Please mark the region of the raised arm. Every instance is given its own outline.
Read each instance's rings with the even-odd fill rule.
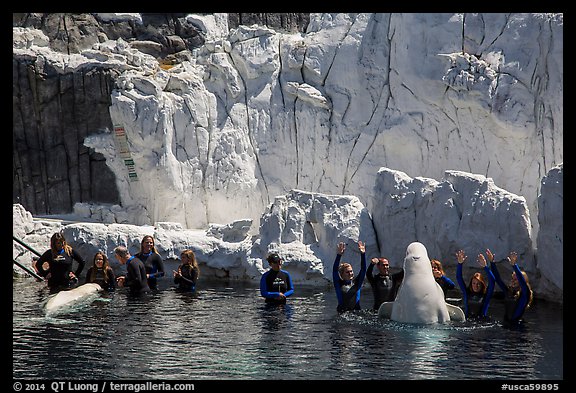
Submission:
[[[358,275],[358,283],[359,287],[361,287],[363,282],[366,275],[367,266],[366,265],[365,244],[361,241],[359,239],[358,244],[359,249],[361,256],[361,267],[360,271]]]
[[[456,252],[456,256],[458,263],[456,272],[456,276],[457,282],[462,293],[463,299],[464,311],[466,316],[468,313],[468,306],[467,291],[465,283],[464,283],[462,271],[464,262],[467,257],[462,249]]]

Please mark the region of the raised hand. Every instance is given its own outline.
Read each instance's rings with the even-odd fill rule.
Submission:
[[[467,257],[464,252],[463,250],[458,250],[456,253],[457,260],[459,264],[465,263],[464,262]]]
[[[477,261],[480,266],[484,267],[488,264],[487,263],[486,259],[483,254],[479,254],[477,258]]]
[[[486,249],[486,254],[488,258],[489,263],[494,261],[494,254],[488,249]]]

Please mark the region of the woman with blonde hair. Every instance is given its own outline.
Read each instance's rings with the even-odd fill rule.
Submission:
[[[165,275],[164,263],[155,246],[155,241],[152,235],[146,235],[142,238],[140,251],[136,254],[134,256],[141,260],[144,264],[146,270],[148,287],[152,289],[157,289],[157,280]]]
[[[200,272],[200,271],[196,257],[193,251],[189,249],[187,249],[181,252],[181,263],[178,267],[178,271],[173,271],[174,279],[174,283],[177,284],[179,289],[194,292],[196,289],[196,285]]]
[[[365,244],[359,240],[358,247],[361,257],[361,268],[358,276],[354,277],[354,273],[352,265],[346,262],[341,263],[341,258],[347,245],[343,242],[339,242],[337,246],[337,254],[333,266],[333,282],[335,289],[338,302],[337,311],[340,313],[347,311],[356,310],[361,310],[360,301],[361,289],[364,281],[367,269],[365,251]]]
[[[50,242],[50,248],[35,262],[34,266],[40,276],[47,278],[48,287],[52,290],[58,290],[68,288],[76,284],[81,273],[85,265],[85,261],[66,241],[64,236],[60,231],[52,235]],[[73,266],[73,261],[76,261],[78,265],[75,271],[72,270]]]

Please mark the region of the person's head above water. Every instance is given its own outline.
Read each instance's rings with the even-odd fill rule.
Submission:
[[[281,257],[276,253],[271,253],[266,258],[268,262],[272,269],[277,270],[279,270],[281,266],[283,261]]]

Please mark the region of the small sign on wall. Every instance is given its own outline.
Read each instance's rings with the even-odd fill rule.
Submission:
[[[119,156],[124,159],[124,163],[127,168],[128,172],[128,176],[130,181],[137,181],[138,177],[136,171],[134,161],[131,156],[130,150],[129,149],[127,136],[124,127],[116,125],[114,128],[114,135],[116,147],[118,151]]]

